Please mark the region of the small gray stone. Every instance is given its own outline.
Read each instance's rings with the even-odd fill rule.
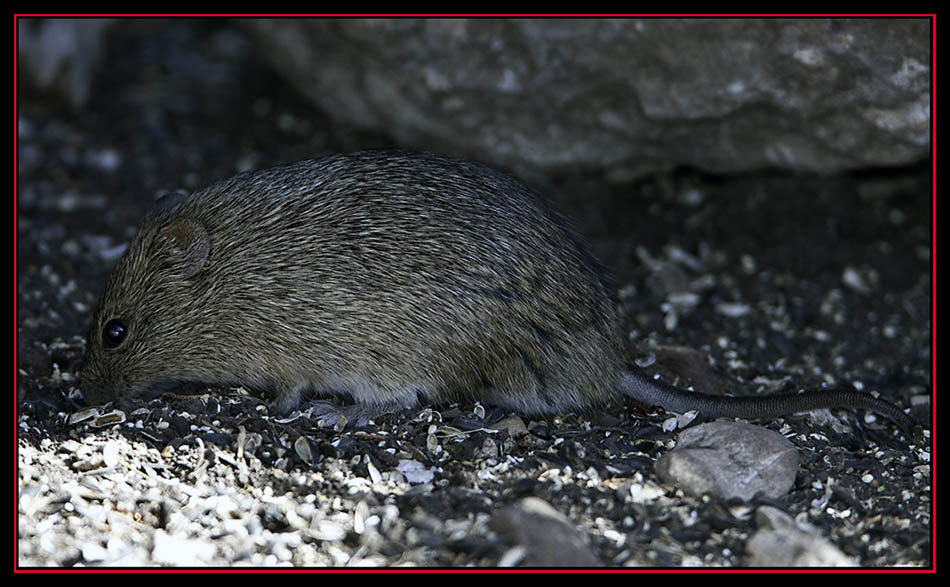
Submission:
[[[530,497],[499,511],[492,519],[491,523],[495,531],[507,537],[519,552],[519,556],[514,558],[524,566],[602,566],[600,562],[592,551],[588,540],[575,526],[571,521],[546,502],[538,498]]]
[[[213,543],[184,537],[180,535],[172,535],[160,529],[153,534],[154,545],[152,552],[153,561],[160,564],[178,566],[203,566],[212,561],[215,553],[215,547]]]
[[[405,477],[407,482],[414,485],[429,483],[433,482],[435,471],[434,467],[427,467],[422,463],[418,461],[410,459],[403,459],[398,462],[397,469]]]
[[[817,529],[809,525],[797,523],[788,515],[774,507],[764,506],[756,511],[756,520],[760,528],[748,542],[749,566],[787,567],[816,566],[826,567],[835,566],[857,566],[858,562],[847,556],[827,540],[820,535]]]
[[[516,415],[511,415],[498,421],[491,425],[491,428],[500,431],[506,431],[512,438],[516,438],[522,436],[528,432],[527,427],[522,418]]]
[[[789,491],[794,483],[798,465],[798,455],[796,447],[781,435],[766,428],[740,422],[711,422],[685,430],[679,435],[676,447],[658,459],[654,468],[663,480],[697,496],[708,493],[727,498],[737,497],[748,501],[760,492],[771,497],[778,497]]]

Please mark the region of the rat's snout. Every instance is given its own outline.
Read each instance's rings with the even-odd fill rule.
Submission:
[[[93,405],[100,405],[116,399],[120,394],[123,382],[118,378],[111,376],[103,370],[98,358],[87,353],[82,362],[79,373],[79,387],[88,404]]]
[[[91,405],[100,405],[116,399],[115,387],[98,377],[91,376],[87,370],[82,370],[80,377],[80,389],[87,402]]]
[[[80,389],[89,405],[98,405],[113,402],[120,406],[128,405],[128,402],[149,401],[160,396],[176,386],[178,380],[165,378],[134,383],[125,377],[112,374],[102,374],[95,369],[91,369],[87,367],[80,372]]]

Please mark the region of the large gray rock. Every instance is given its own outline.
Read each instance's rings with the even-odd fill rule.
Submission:
[[[340,120],[389,134],[406,145],[457,152],[528,173],[563,168],[606,170],[619,179],[684,165],[722,173],[770,167],[822,172],[914,163],[928,156],[930,113],[930,21],[923,19],[541,19],[437,20],[387,19],[291,20],[238,20],[257,42],[263,56],[315,104]]]

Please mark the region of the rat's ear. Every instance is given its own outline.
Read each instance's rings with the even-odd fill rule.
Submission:
[[[166,249],[169,256],[175,265],[180,265],[183,279],[189,279],[198,273],[203,267],[209,255],[211,246],[209,234],[203,224],[196,220],[189,218],[178,218],[159,230],[161,246]]]

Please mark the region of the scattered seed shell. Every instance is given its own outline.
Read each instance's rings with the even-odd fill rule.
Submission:
[[[305,436],[300,435],[294,443],[294,449],[296,453],[303,461],[309,465],[313,465],[312,453],[310,443]]]
[[[89,425],[95,428],[101,428],[112,425],[124,423],[126,420],[126,415],[124,411],[116,409],[109,412],[96,416]]]
[[[70,415],[67,422],[71,426],[82,422],[92,418],[98,413],[100,408],[97,406],[80,410],[71,414]]]

